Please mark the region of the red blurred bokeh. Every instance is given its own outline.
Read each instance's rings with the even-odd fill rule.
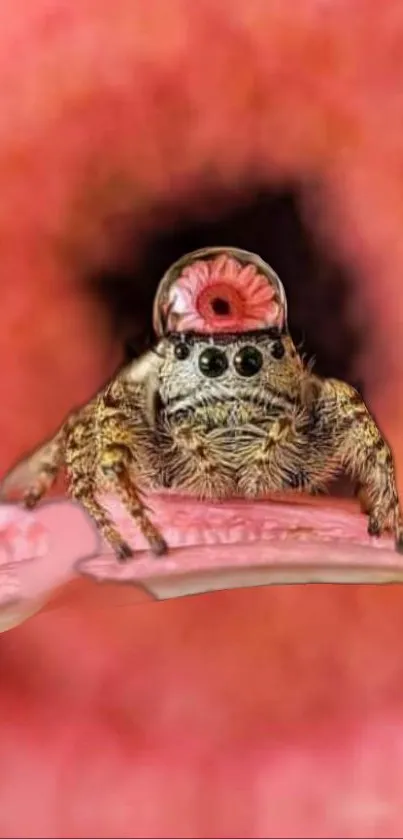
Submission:
[[[374,0],[300,0],[299,4],[270,0],[200,0],[195,4],[182,0],[84,0],[79,3],[16,0],[2,11],[0,33],[0,182],[3,190],[0,214],[1,268],[0,353],[3,396],[0,418],[0,470],[53,429],[73,404],[85,400],[115,367],[118,351],[109,335],[106,318],[78,284],[77,275],[98,266],[118,243],[120,231],[110,238],[109,215],[141,221],[166,194],[195,201],[207,181],[225,188],[252,177],[272,185],[290,176],[321,183],[312,224],[333,249],[349,261],[357,286],[350,317],[360,320],[360,308],[368,305],[374,318],[362,368],[372,407],[396,454],[400,487],[403,491],[403,387],[403,296],[400,279],[403,262],[403,101],[403,6],[396,0],[381,5]],[[400,589],[309,587],[224,593],[168,603],[135,605],[123,589],[99,589],[83,581],[50,608],[0,639],[0,836],[266,836],[401,835],[403,762],[402,595]]]

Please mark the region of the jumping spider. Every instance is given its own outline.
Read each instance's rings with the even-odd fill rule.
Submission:
[[[365,491],[370,534],[377,535],[392,525],[397,550],[403,551],[403,522],[397,494],[392,454],[358,393],[345,382],[317,377],[301,359],[288,332],[286,295],[278,276],[256,255],[233,248],[207,248],[185,256],[169,269],[159,286],[154,307],[155,348],[123,368],[93,400],[70,415],[53,438],[14,468],[3,481],[2,496],[17,483],[25,485],[24,504],[32,509],[51,486],[62,467],[66,467],[70,495],[80,501],[120,560],[131,557],[133,552],[98,499],[98,493],[108,491],[118,496],[138,525],[154,554],[162,554],[168,549],[163,537],[148,517],[141,491],[169,488],[214,500],[237,496],[256,498],[293,488],[310,492],[320,491],[339,470],[346,469]]]

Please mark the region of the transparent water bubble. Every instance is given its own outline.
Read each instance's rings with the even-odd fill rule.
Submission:
[[[284,287],[276,272],[256,254],[233,247],[208,247],[184,255],[169,268],[161,280],[154,300],[153,325],[157,336],[161,337],[171,332],[217,333],[222,332],[234,333],[274,328],[287,330],[287,302]]]

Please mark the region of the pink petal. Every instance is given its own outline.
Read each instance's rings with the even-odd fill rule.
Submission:
[[[228,258],[223,268],[223,275],[231,279],[235,279],[239,276],[241,269],[241,265],[236,259],[232,258]]]
[[[274,304],[271,309],[266,312],[266,321],[271,324],[276,324],[281,325],[283,322],[283,310],[278,304]]]
[[[225,320],[221,317],[211,316],[213,317],[209,318],[208,324],[211,330],[215,332],[229,332],[235,330],[239,330],[243,322],[243,319],[240,319],[235,316],[226,318]]]
[[[257,309],[261,311],[268,310],[274,305],[278,305],[278,300],[272,297],[268,297],[261,294],[259,294],[251,298],[248,302],[250,310]]]
[[[247,287],[247,291],[251,296],[256,297],[263,297],[267,300],[271,300],[276,295],[276,291],[272,285],[266,282],[262,283],[261,277],[257,276],[252,279]]]
[[[171,287],[169,295],[171,306],[175,306],[178,296],[182,302],[183,299],[191,300],[194,294],[193,288],[190,284],[189,286],[184,282],[180,282],[182,283],[177,283]]]
[[[209,280],[209,267],[206,261],[200,260],[188,266],[184,270],[178,279],[179,283],[182,279],[182,278],[191,279],[192,283],[197,282],[201,282]]]
[[[253,278],[249,284],[244,286],[244,290],[249,294],[253,295],[253,297],[263,297],[268,300],[270,300],[276,295],[276,291],[271,284],[267,283],[266,281],[262,281],[262,277],[257,276]]]
[[[185,277],[179,279],[176,283],[176,287],[182,290],[188,295],[189,299],[193,299],[196,291],[205,285],[206,280],[197,275],[196,272],[194,274],[190,273]]]
[[[171,301],[172,307],[172,311],[179,314],[186,313],[193,308],[192,302],[190,294],[187,290],[182,288],[176,287],[173,291]]]
[[[265,321],[261,317],[257,317],[249,315],[242,321],[242,327],[245,331],[254,329],[261,328]]]
[[[34,518],[28,516],[16,507],[13,515],[9,517],[8,522],[0,532],[0,541],[8,551],[13,562],[21,562],[37,558],[45,553],[47,549],[48,535],[44,526]]]
[[[267,296],[260,293],[252,297],[249,302],[250,307],[257,307],[263,310],[271,307],[272,305],[277,303],[276,297]]]
[[[216,280],[217,278],[221,279],[223,271],[226,267],[227,262],[228,258],[224,253],[214,259],[210,263],[210,269],[209,273],[210,279]]]
[[[118,579],[125,576],[125,564],[121,563],[117,563],[116,559],[112,553],[108,552],[91,558],[80,559],[76,564],[76,568],[79,573],[87,574],[99,581],[103,581],[113,579]]]
[[[12,604],[19,600],[21,595],[21,586],[18,577],[9,569],[0,570],[0,607],[4,607]]]
[[[246,307],[250,313],[256,313],[258,312],[264,315],[266,311],[270,310],[274,306],[272,305],[277,305],[277,301],[270,299],[269,300],[259,297],[257,298],[253,298],[249,301],[247,301]]]
[[[242,268],[238,275],[237,280],[237,285],[246,285],[250,287],[253,280],[258,279],[256,278],[257,270],[253,263]]]
[[[241,267],[238,261],[225,255],[221,255],[213,261],[211,265],[210,279],[215,281],[220,280],[220,281],[224,280],[232,282],[237,278]]]
[[[206,331],[206,323],[204,319],[199,316],[196,310],[191,312],[187,312],[181,319],[180,325],[182,330]]]

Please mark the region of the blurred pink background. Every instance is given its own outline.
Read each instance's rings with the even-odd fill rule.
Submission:
[[[314,237],[347,266],[350,278],[348,319],[355,324],[366,323],[365,340],[354,374],[364,382],[366,397],[396,455],[400,493],[403,489],[403,292],[400,279],[403,268],[403,6],[396,0],[300,0],[299,4],[275,0],[200,0],[196,3],[179,0],[83,0],[79,3],[14,0],[0,15],[0,112],[1,254],[0,362],[3,398],[0,416],[0,470],[54,429],[73,405],[86,399],[114,369],[122,351],[106,311],[81,279],[119,260],[122,247],[139,248],[163,201],[182,202],[189,213],[205,206],[207,190],[221,191],[223,207],[232,203],[234,192],[252,181],[273,190],[291,179],[301,184],[305,217]],[[102,588],[83,580],[63,590],[47,609],[0,638],[0,836],[248,836],[401,836],[403,831],[403,642],[403,595],[400,587],[294,587],[231,592],[154,604],[121,587]]]

